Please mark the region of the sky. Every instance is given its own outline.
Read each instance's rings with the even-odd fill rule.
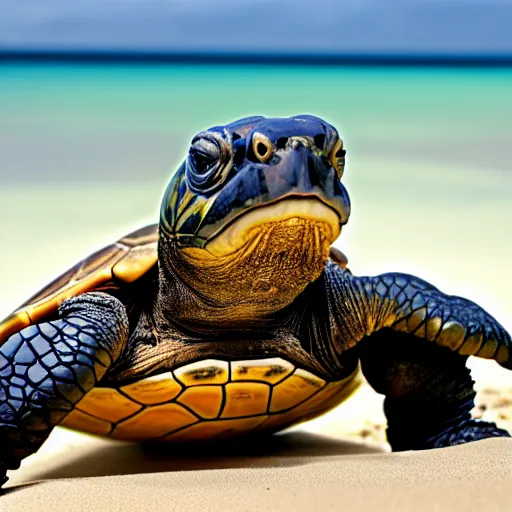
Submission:
[[[0,0],[0,49],[101,50],[124,50],[214,52],[357,53],[496,54],[512,54],[512,0],[359,0],[191,0],[12,0]]]

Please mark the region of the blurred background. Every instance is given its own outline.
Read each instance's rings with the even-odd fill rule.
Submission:
[[[158,221],[159,201],[171,174],[184,158],[191,138],[199,130],[247,115],[286,116],[305,112],[325,118],[340,130],[348,150],[345,182],[353,203],[352,217],[337,245],[348,255],[352,272],[363,275],[399,270],[420,275],[449,293],[467,296],[480,303],[512,332],[512,55],[512,0],[398,0],[384,3],[373,0],[259,0],[216,0],[36,1],[0,0],[0,240],[0,315],[4,315],[77,260],[139,226]],[[494,363],[472,362],[480,390],[490,386],[512,389],[512,377]],[[330,416],[320,420],[318,431],[335,430],[343,420]],[[366,404],[378,417],[377,399],[368,390],[356,407]]]

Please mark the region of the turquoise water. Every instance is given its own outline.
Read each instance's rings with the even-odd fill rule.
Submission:
[[[247,115],[257,114],[281,116],[307,112],[326,118],[339,127],[347,142],[352,160],[366,156],[408,158],[459,160],[476,166],[486,162],[487,167],[509,170],[511,164],[507,143],[512,132],[512,70],[460,70],[311,67],[219,66],[24,66],[0,66],[0,147],[10,171],[20,171],[19,180],[26,172],[43,180],[64,176],[79,179],[101,176],[102,180],[122,176],[141,180],[148,171],[154,176],[164,176],[163,170],[178,163],[192,134],[200,129]],[[37,171],[26,162],[40,155],[51,160],[52,166],[40,161]],[[123,159],[128,155],[137,159],[129,164]],[[91,151],[104,157],[93,161]],[[150,149],[159,155],[151,157]]]
[[[321,116],[339,128],[349,150],[345,181],[353,202],[353,215],[338,244],[347,252],[354,272],[367,273],[397,270],[419,273],[444,289],[476,298],[508,325],[512,324],[511,278],[510,273],[512,209],[512,70],[478,70],[247,66],[92,66],[2,65],[0,69],[0,239],[4,241],[0,258],[0,314],[6,312],[78,258],[137,226],[157,220],[159,199],[172,170],[179,164],[195,131],[251,114],[283,116],[306,112]]]

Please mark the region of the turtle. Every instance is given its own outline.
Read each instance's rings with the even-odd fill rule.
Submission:
[[[323,414],[351,396],[364,379],[384,398],[388,441],[393,451],[439,448],[487,438],[511,436],[495,424],[471,418],[475,386],[466,363],[469,355],[491,359],[512,370],[511,337],[496,319],[471,300],[446,294],[417,276],[396,272],[361,277],[350,272],[345,255],[333,246],[350,216],[350,199],[342,180],[347,155],[342,138],[334,126],[314,115],[299,115],[287,118],[248,117],[201,131],[192,138],[185,160],[171,178],[162,199],[159,223],[141,228],[81,261],[8,316],[0,325],[0,478],[19,466],[23,458],[37,451],[55,426],[64,426],[100,436],[136,442],[195,443],[268,435]]]

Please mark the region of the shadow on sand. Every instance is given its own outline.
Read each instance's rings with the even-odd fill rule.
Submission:
[[[384,450],[378,447],[352,441],[335,439],[315,434],[300,432],[293,432],[284,434],[258,438],[242,438],[235,441],[226,441],[211,443],[175,446],[171,445],[114,443],[93,448],[84,453],[77,453],[76,457],[59,467],[41,471],[33,476],[33,480],[91,477],[166,472],[242,468],[287,467],[304,465],[332,456],[373,454],[384,453]],[[13,486],[4,491],[9,492],[36,484],[32,482]]]

